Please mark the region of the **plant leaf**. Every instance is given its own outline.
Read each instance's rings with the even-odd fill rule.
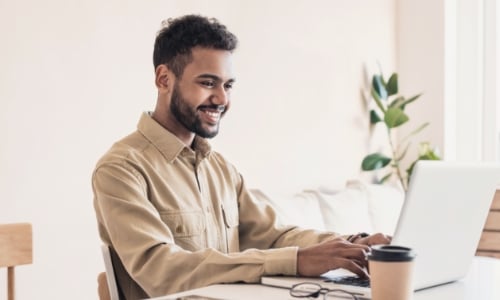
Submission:
[[[411,178],[412,173],[415,165],[419,159],[418,159],[416,160],[412,163],[411,164],[407,170],[406,170],[408,177],[407,175],[408,181],[408,185]]]
[[[375,91],[379,97],[379,99],[386,100],[387,98],[388,97],[386,88],[383,80],[382,75],[374,75],[372,81],[372,86]]]
[[[384,114],[385,114],[386,109],[385,108],[381,101],[379,96],[373,87],[372,86],[371,93],[377,105]]]
[[[381,179],[380,179],[379,183],[382,184],[388,180],[393,174],[392,172],[386,175]]]
[[[373,124],[377,123],[382,121],[382,120],[375,111],[375,110],[372,109],[370,112],[370,123]]]
[[[388,96],[394,95],[398,93],[398,77],[397,73],[393,73],[389,79],[388,83],[387,84],[387,90]]]
[[[435,153],[434,149],[431,148],[430,143],[426,142],[421,142],[419,145],[419,159],[424,160],[440,160],[440,156]]]
[[[426,154],[419,157],[420,160],[440,160],[440,158],[437,154],[432,151],[427,153]]]
[[[394,128],[399,126],[403,124],[409,120],[408,116],[399,108],[398,108],[393,107],[388,109],[384,116],[384,121],[386,124],[388,128]]]
[[[423,130],[423,129],[429,125],[429,122],[426,122],[418,127],[418,128],[411,132],[407,135],[401,139],[400,143],[402,143],[408,139],[412,136],[418,133]]]
[[[388,108],[389,107],[393,107],[400,108],[400,107],[405,100],[403,96],[400,96],[396,98],[389,104]]]
[[[418,99],[422,94],[420,94],[422,93],[418,94],[410,98],[402,103],[401,108],[404,109],[406,105]]]
[[[375,170],[378,169],[382,168],[386,166],[390,163],[391,160],[392,159],[380,153],[373,153],[369,155],[368,155],[363,159],[362,164],[362,170],[367,171]]]

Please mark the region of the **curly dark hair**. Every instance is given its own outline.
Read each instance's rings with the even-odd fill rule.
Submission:
[[[166,20],[165,25],[158,33],[155,41],[153,57],[153,61],[155,69],[162,64],[166,64],[178,78],[181,76],[185,67],[192,59],[191,49],[197,46],[221,50],[233,51],[237,46],[237,40],[236,36],[227,30],[226,26],[220,24],[218,20],[214,18],[208,18],[197,15],[188,15],[177,18]]]

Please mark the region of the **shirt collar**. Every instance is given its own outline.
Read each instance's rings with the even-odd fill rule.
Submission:
[[[187,146],[172,133],[163,127],[152,118],[150,112],[143,112],[137,126],[138,131],[157,148],[168,161],[171,162],[177,158],[183,151],[188,151],[193,152],[193,151],[204,158],[208,156],[211,151],[211,147],[207,140],[196,135],[193,144],[193,149]]]

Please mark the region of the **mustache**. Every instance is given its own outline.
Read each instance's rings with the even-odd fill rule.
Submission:
[[[224,105],[202,105],[197,108],[199,109],[207,109],[216,110],[222,113],[226,110],[226,106]]]

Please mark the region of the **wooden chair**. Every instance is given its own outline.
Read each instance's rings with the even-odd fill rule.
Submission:
[[[110,292],[109,289],[106,276],[106,272],[102,272],[100,273],[99,273],[97,278],[98,284],[98,290],[99,300],[111,300]]]
[[[110,250],[108,245],[102,245],[101,248],[105,266],[106,272],[99,273],[97,278],[98,282],[98,294],[100,300],[120,300],[119,292],[117,284],[113,265]]]
[[[15,300],[15,267],[21,265],[32,264],[33,260],[32,252],[32,226],[28,223],[18,223],[14,224],[0,224],[0,267],[7,267],[7,300]]]
[[[498,258],[500,258],[500,189],[497,189],[490,207],[490,211],[487,218],[480,240],[477,250],[476,255],[481,256],[488,256]]]

